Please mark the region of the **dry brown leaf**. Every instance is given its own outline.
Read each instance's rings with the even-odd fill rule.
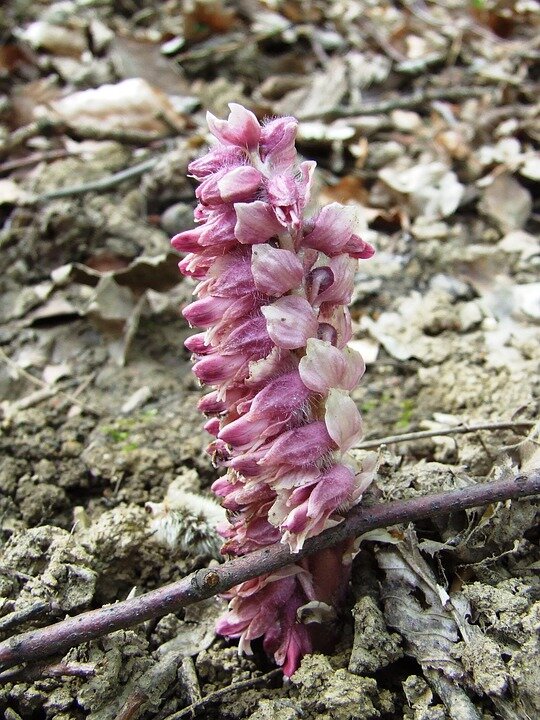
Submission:
[[[525,188],[508,172],[497,176],[485,191],[479,205],[479,209],[496,223],[502,232],[506,233],[523,228],[532,211],[532,200],[530,192]]]
[[[73,93],[50,104],[50,110],[46,108],[36,108],[36,114],[48,116],[52,113],[76,126],[97,126],[104,130],[128,129],[155,132],[163,132],[167,125],[159,118],[160,114],[166,117],[168,121],[176,127],[183,125],[183,117],[177,113],[169,97],[161,91],[153,87],[142,78],[131,78],[115,84],[107,84],[96,88]]]

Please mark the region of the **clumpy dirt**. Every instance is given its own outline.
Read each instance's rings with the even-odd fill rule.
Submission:
[[[386,502],[493,480],[538,468],[540,349],[538,97],[535,81],[537,3],[511,2],[396,3],[363,1],[302,2],[69,0],[61,2],[11,0],[0,7],[0,579],[0,639],[156,588],[217,561],[213,510],[208,516],[189,506],[189,493],[207,497],[214,475],[196,406],[201,391],[193,377],[183,341],[190,332],[181,314],[194,285],[179,276],[168,237],[191,226],[195,196],[186,165],[206,147],[205,110],[224,116],[229,101],[243,102],[262,118],[291,113],[299,118],[298,147],[304,157],[318,160],[314,201],[351,203],[357,208],[360,231],[378,249],[375,258],[360,265],[352,308],[354,345],[367,359],[367,374],[353,395],[364,416],[366,440],[396,436],[381,447],[379,472],[365,502]],[[225,604],[217,598],[73,648],[63,657],[0,674],[0,714],[8,720],[161,720],[198,715],[219,720],[394,720],[529,720],[540,716],[540,608],[538,503],[529,498],[368,534],[359,539],[347,601],[335,622],[337,645],[307,658],[289,682],[276,673],[256,642],[253,656],[239,656],[235,644],[215,636],[214,625]],[[170,487],[188,492],[176,513],[172,544],[161,542],[152,508],[159,508]],[[113,91],[73,105],[73,93],[126,82]],[[477,424],[485,429],[454,435],[449,429]],[[430,429],[430,437],[402,438],[402,433]]]

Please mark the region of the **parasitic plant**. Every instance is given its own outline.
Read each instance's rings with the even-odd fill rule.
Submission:
[[[361,355],[346,346],[352,334],[349,310],[357,259],[371,257],[374,249],[355,234],[355,209],[332,202],[311,218],[305,217],[315,162],[298,162],[295,144],[297,121],[291,117],[273,119],[261,126],[254,114],[236,103],[225,121],[208,114],[208,125],[217,142],[211,151],[191,163],[188,170],[198,182],[195,216],[198,226],[173,237],[172,245],[185,254],[179,266],[182,273],[197,280],[196,300],[183,310],[190,325],[203,329],[185,342],[195,359],[193,372],[210,391],[198,405],[209,418],[204,428],[215,437],[209,448],[216,466],[227,470],[212,486],[228,513],[228,522],[218,529],[224,541],[221,553],[236,557],[282,541],[297,551],[307,539],[340,522],[347,511],[357,502],[374,475],[375,461],[371,455],[359,470],[348,453],[361,434],[361,417],[349,394],[365,372]],[[344,596],[351,546],[342,544],[275,572],[244,583],[229,591],[229,611],[218,623],[218,633],[240,639],[240,649],[250,653],[250,641],[262,637],[264,647],[289,677],[317,641],[316,621],[327,619]]]

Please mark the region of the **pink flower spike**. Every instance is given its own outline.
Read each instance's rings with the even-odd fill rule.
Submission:
[[[308,301],[298,296],[284,296],[272,304],[261,307],[261,311],[267,321],[267,327],[269,336],[278,347],[285,349],[295,349],[305,346],[307,339],[316,336],[318,325],[317,316]]]
[[[250,203],[235,203],[234,208],[236,212],[236,224],[234,230],[234,234],[239,243],[246,244],[253,244],[264,243],[281,232],[283,232],[283,226],[277,219],[270,204],[260,201],[255,201]]]
[[[196,279],[195,300],[182,311],[189,323],[204,329],[185,341],[193,355],[195,376],[212,388],[199,402],[199,409],[207,415],[205,429],[214,436],[207,449],[214,466],[227,472],[211,486],[229,515],[217,529],[224,541],[222,552],[240,556],[282,542],[296,552],[307,539],[342,521],[345,512],[358,501],[375,473],[377,454],[364,454],[357,474],[348,466],[346,454],[361,434],[361,418],[349,394],[365,371],[361,355],[345,347],[353,332],[348,305],[353,291],[356,259],[369,257],[374,249],[355,234],[355,208],[331,203],[312,218],[305,218],[316,163],[299,161],[294,142],[298,123],[293,117],[277,118],[261,126],[254,113],[232,102],[227,120],[208,115],[208,126],[216,139],[213,150],[189,164],[189,171],[198,181],[195,227],[175,236],[173,246],[188,256],[178,262],[182,274]],[[303,609],[313,602],[318,606],[342,603],[349,575],[350,544],[345,543],[303,559],[299,564],[245,582],[227,592],[230,612],[218,622],[218,632],[239,639],[239,651],[250,652],[250,641],[260,637],[265,650],[290,677],[318,634],[311,623],[328,620],[322,613],[303,624]]]
[[[303,277],[303,269],[301,261],[296,254],[289,250],[274,248],[267,244],[253,245],[251,269],[255,285],[259,291],[271,296],[280,296],[300,285]]]
[[[337,389],[330,389],[326,403],[325,424],[329,435],[343,453],[346,452],[358,441],[362,434],[362,423],[360,414],[353,400],[345,391]]]
[[[241,105],[236,103],[229,103],[230,113],[226,121],[215,117],[212,113],[208,112],[206,117],[209,128],[211,132],[218,140],[226,145],[232,145],[253,150],[257,147],[261,136],[261,127],[255,115]]]
[[[261,172],[250,166],[241,166],[230,171],[217,181],[217,185],[220,197],[223,202],[235,202],[245,200],[252,198],[260,186],[262,179]]]
[[[356,210],[351,206],[344,206],[337,203],[332,203],[323,207],[316,219],[313,230],[304,237],[302,242],[303,246],[316,249],[331,257],[340,253],[353,234],[356,223]]]

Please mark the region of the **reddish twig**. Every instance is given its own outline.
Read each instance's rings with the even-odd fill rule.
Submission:
[[[23,633],[0,643],[0,668],[6,668],[28,661],[34,661],[63,652],[81,643],[92,640],[111,632],[138,624],[151,618],[163,616],[180,608],[223,592],[249,579],[275,571],[308,555],[373,529],[449,513],[505,500],[540,494],[540,469],[536,469],[527,474],[496,482],[473,485],[463,489],[369,507],[356,507],[342,523],[307,541],[299,553],[291,553],[287,546],[279,544],[224,563],[214,568],[199,570],[179,581],[137,597],[79,615],[40,629]]]

